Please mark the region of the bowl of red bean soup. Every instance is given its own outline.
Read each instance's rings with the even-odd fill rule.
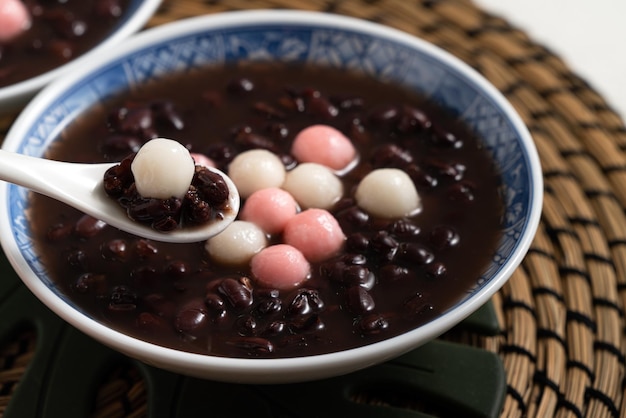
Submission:
[[[238,216],[222,233],[206,241],[178,244],[132,236],[53,200],[13,185],[1,184],[0,238],[5,252],[27,287],[58,316],[98,341],[144,363],[186,375],[229,382],[280,383],[313,380],[349,373],[399,356],[441,335],[489,301],[519,266],[530,245],[539,222],[543,190],[541,170],[532,138],[514,109],[494,87],[467,65],[427,42],[382,25],[327,13],[257,10],[196,17],[140,32],[116,47],[105,49],[67,77],[54,81],[33,99],[16,121],[3,146],[7,150],[40,157],[85,163],[120,162],[103,181],[107,191],[136,222],[145,222],[164,233],[211,216],[212,200],[202,198],[213,183],[206,173],[211,166],[230,176],[241,198]],[[184,171],[195,182],[158,197],[141,192],[143,176],[133,169],[145,144],[161,139],[175,140],[189,166],[179,171],[177,159],[165,157],[156,165],[166,181]]]
[[[7,114],[18,110],[42,88],[53,80],[62,76],[71,77],[72,71],[78,68],[105,49],[114,46],[143,27],[160,5],[160,0],[4,0],[0,4],[0,111]]]

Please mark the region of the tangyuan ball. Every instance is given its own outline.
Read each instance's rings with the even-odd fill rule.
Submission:
[[[302,163],[287,173],[283,188],[293,196],[302,208],[313,208],[330,209],[343,195],[343,186],[339,178],[328,167],[315,163]]]
[[[243,207],[239,215],[242,220],[252,222],[269,234],[278,234],[282,232],[288,220],[295,216],[299,209],[297,203],[290,193],[282,189],[276,188],[265,188],[255,192],[247,198]]]
[[[371,215],[389,219],[398,218],[415,214],[421,209],[421,201],[414,184],[411,178],[402,170],[393,168],[375,169],[364,177],[359,184],[355,193],[355,198],[358,206],[360,207]]]
[[[280,187],[284,182],[286,173],[284,165],[278,156],[269,151],[261,149],[254,149],[242,153],[236,156],[230,164],[228,168],[228,175],[236,186],[242,198],[246,198],[256,191],[266,188],[273,187]]]
[[[286,290],[292,289],[303,283],[308,277],[310,273],[310,266],[302,252],[292,246],[285,244],[277,244],[265,248],[255,255],[251,261],[251,271],[255,280],[265,287]]]
[[[356,158],[356,151],[354,146],[350,140],[341,132],[331,126],[323,125],[313,125],[304,129],[297,134],[292,145],[292,153],[299,162],[312,162],[324,165],[334,170],[339,171],[344,169],[350,165]]]
[[[28,10],[24,3],[19,0],[0,0],[0,43],[8,42],[19,36],[23,32],[30,28],[32,21]]]
[[[195,163],[189,152],[183,145],[176,141],[164,138],[156,138],[147,142],[140,148],[132,162],[131,167],[137,191],[142,197],[160,199],[183,198],[189,189],[195,173]]]
[[[322,209],[308,209],[296,215],[287,222],[283,235],[284,242],[296,248],[311,262],[318,262],[329,258],[337,253],[342,247],[346,238],[341,227],[335,217],[327,211]]]
[[[267,239],[264,232],[257,226],[250,222],[236,220],[223,231],[210,239],[205,244],[205,249],[213,260],[224,264],[235,265],[243,265],[249,262],[253,256],[267,246]]]

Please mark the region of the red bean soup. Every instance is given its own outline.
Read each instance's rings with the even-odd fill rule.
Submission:
[[[34,77],[56,68],[86,52],[106,38],[120,21],[128,7],[130,0],[22,0],[30,17],[30,27],[18,36],[13,39],[0,43],[0,87],[8,86]]]
[[[437,317],[463,298],[474,287],[493,256],[502,232],[503,203],[500,172],[481,142],[463,122],[426,99],[399,86],[341,70],[290,65],[251,64],[208,69],[162,79],[121,95],[83,114],[65,130],[49,152],[48,158],[79,162],[121,161],[153,137],[174,138],[191,151],[211,158],[220,170],[228,172],[229,163],[237,156],[252,149],[268,150],[280,158],[288,173],[300,164],[290,151],[295,136],[307,127],[320,124],[336,128],[353,142],[359,161],[338,175],[345,192],[329,209],[346,237],[339,251],[321,260],[310,261],[310,276],[296,287],[282,290],[255,279],[249,263],[231,265],[212,260],[203,243],[175,244],[150,241],[126,234],[46,197],[34,194],[30,211],[37,248],[57,286],[87,314],[110,327],[149,342],[191,352],[230,357],[294,357],[339,351],[372,343],[409,331]],[[421,199],[421,210],[416,214],[390,219],[370,214],[356,203],[355,190],[363,176],[378,168],[399,168],[409,175]],[[281,233],[266,235],[270,246],[284,242]]]

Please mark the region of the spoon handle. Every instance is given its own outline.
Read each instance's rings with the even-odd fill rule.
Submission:
[[[0,150],[0,179],[32,190],[68,204],[82,210],[87,205],[85,193],[103,193],[100,189],[104,171],[114,163],[92,164],[85,164],[69,163],[41,158]]]

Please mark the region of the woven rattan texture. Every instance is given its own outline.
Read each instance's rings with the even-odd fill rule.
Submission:
[[[503,332],[498,337],[483,337],[475,335],[451,336],[498,353],[503,360],[507,373],[508,393],[502,413],[502,417],[626,417],[624,398],[624,307],[626,299],[626,130],[621,119],[589,85],[575,74],[555,55],[503,20],[485,13],[468,0],[412,1],[398,0],[167,0],[148,26],[196,15],[231,10],[259,8],[287,8],[317,10],[354,16],[382,23],[419,36],[449,51],[474,67],[506,95],[524,119],[535,139],[543,166],[545,185],[544,211],[539,231],[523,264],[493,300]],[[0,121],[5,129],[9,121]]]

